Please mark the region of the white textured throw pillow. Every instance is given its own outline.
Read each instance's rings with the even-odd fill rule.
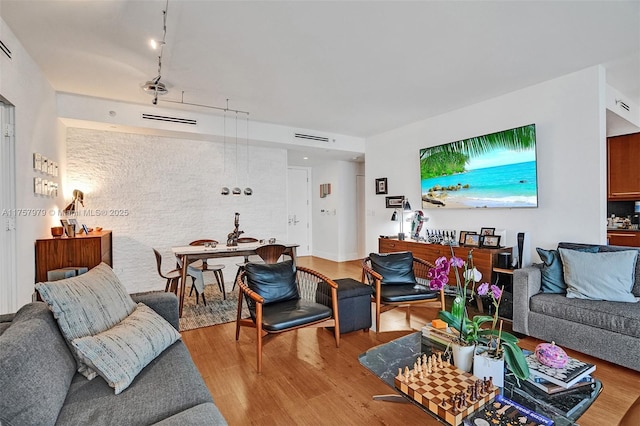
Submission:
[[[591,253],[559,248],[564,272],[564,279],[567,285],[567,297],[584,299],[634,303],[638,302],[631,292],[634,283],[636,258],[639,252],[635,250]]]
[[[41,297],[48,305],[57,321],[63,335],[70,345],[73,339],[97,334],[109,329],[119,323],[134,311],[136,305],[111,268],[106,263],[102,263],[86,273],[79,276],[58,281],[39,283],[35,286]],[[78,364],[78,371],[90,380],[96,376],[96,372],[83,362],[76,351],[72,351]]]
[[[119,394],[128,387],[141,370],[167,348],[181,337],[174,327],[152,309],[140,302],[134,312],[120,323],[112,328],[96,335],[79,338],[72,341],[72,345],[78,350],[86,363],[94,368],[115,390],[115,394]]]

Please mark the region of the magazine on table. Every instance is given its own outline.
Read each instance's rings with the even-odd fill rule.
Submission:
[[[543,391],[548,394],[555,394],[560,392],[573,390],[587,386],[591,386],[595,383],[594,379],[590,375],[586,375],[573,385],[567,388],[556,384],[547,380],[531,375],[527,380],[531,385],[535,386]]]
[[[554,425],[554,421],[532,410],[527,408],[516,402],[499,394],[493,402],[487,404],[482,408],[469,416],[462,421],[465,426],[479,426],[483,425],[500,426],[516,425],[527,426],[550,426]]]

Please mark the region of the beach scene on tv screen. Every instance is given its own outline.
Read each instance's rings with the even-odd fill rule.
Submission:
[[[422,208],[518,208],[537,207],[537,181],[535,124],[529,125],[437,146],[421,149],[420,156]]]

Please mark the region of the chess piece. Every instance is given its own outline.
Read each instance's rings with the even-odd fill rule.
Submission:
[[[439,352],[437,357],[438,361],[438,365],[441,370],[443,367],[442,353],[440,352]]]

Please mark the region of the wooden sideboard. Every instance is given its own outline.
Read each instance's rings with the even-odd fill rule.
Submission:
[[[447,246],[407,240],[402,241],[394,239],[379,238],[379,252],[384,253],[404,251],[411,251],[415,257],[434,263],[437,258],[444,256],[451,259],[451,248]],[[466,261],[470,250],[473,250],[473,263],[477,270],[482,273],[482,277],[481,282],[488,282],[493,283],[493,269],[498,266],[498,255],[501,253],[512,253],[512,248],[483,248],[460,246],[458,247],[453,247],[454,255]],[[454,268],[452,268],[449,277],[449,285],[455,285],[456,281]]]
[[[74,237],[49,238],[36,240],[35,247],[35,252],[36,282],[47,281],[47,271],[67,267],[86,267],[90,269],[103,262],[112,267],[112,231],[104,230],[99,232],[91,232],[88,234],[79,234]]]

